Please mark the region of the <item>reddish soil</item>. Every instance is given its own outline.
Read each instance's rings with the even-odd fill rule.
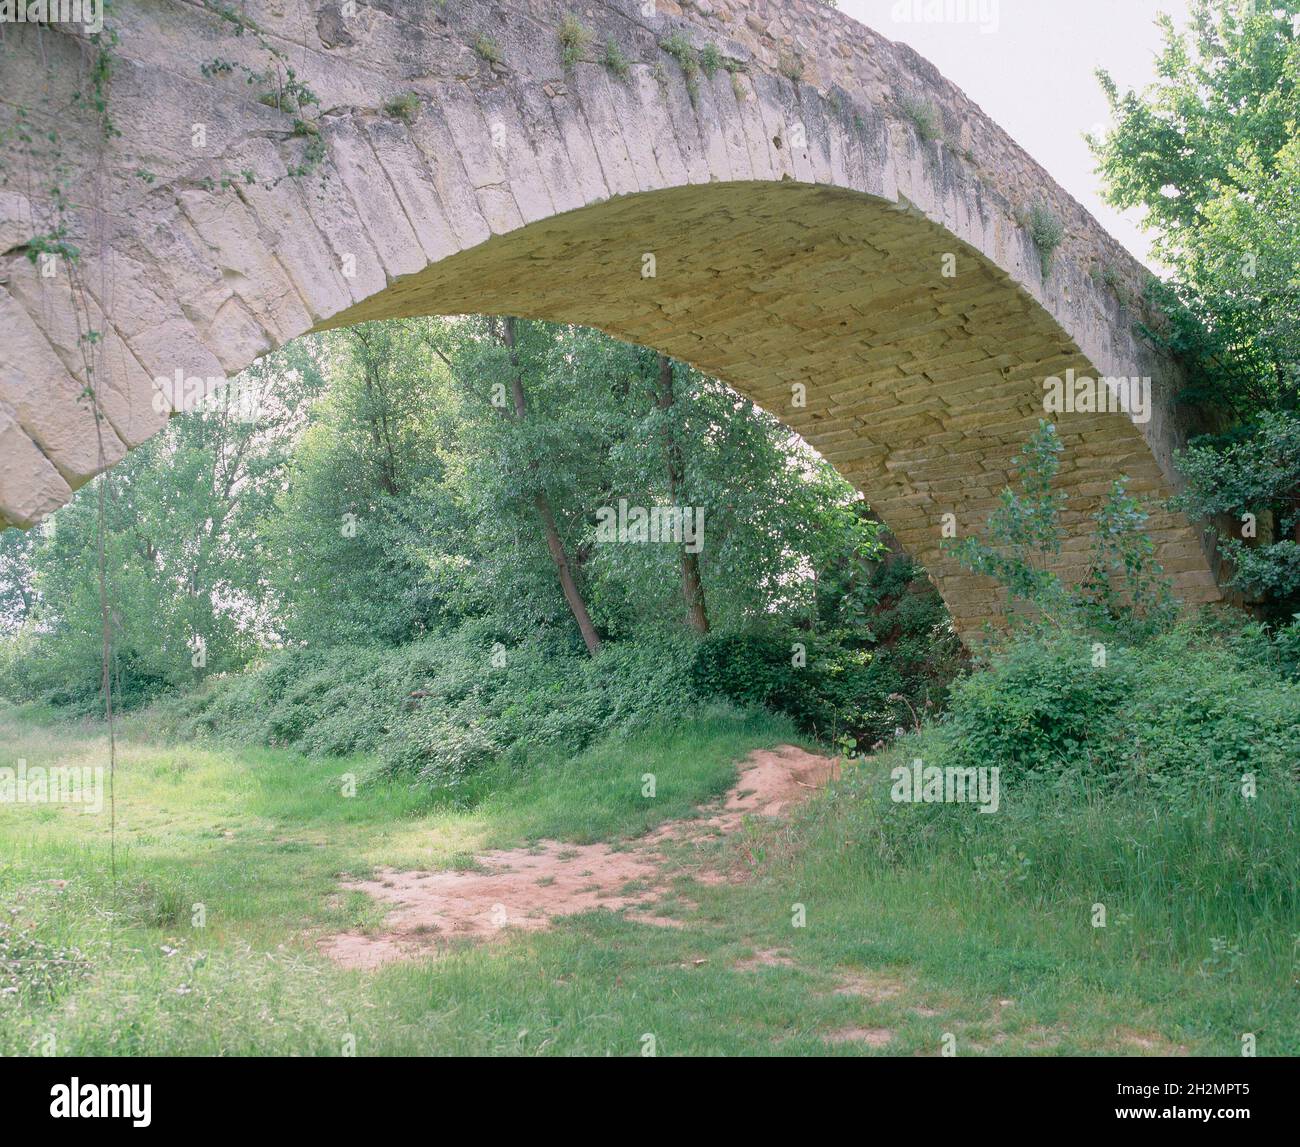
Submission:
[[[512,929],[534,930],[548,927],[555,918],[600,908],[625,911],[642,922],[673,925],[681,921],[649,913],[667,889],[663,843],[734,831],[745,816],[778,816],[828,782],[836,763],[789,745],[773,749],[753,752],[742,764],[739,780],[718,807],[703,810],[704,818],[670,822],[627,846],[618,849],[606,844],[572,845],[547,840],[535,846],[489,852],[479,856],[475,870],[445,872],[380,870],[372,880],[344,882],[343,889],[364,892],[390,907],[380,934],[346,933],[326,938],[321,950],[345,967],[372,969],[390,961],[432,955],[449,940],[464,938],[486,940]]]

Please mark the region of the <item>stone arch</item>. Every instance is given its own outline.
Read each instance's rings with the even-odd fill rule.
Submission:
[[[563,60],[558,32],[568,7],[550,0],[463,3],[439,12],[420,0],[381,0],[346,19],[334,4],[296,9],[250,0],[241,16],[216,4],[158,6],[123,0],[111,104],[121,134],[107,139],[82,121],[59,144],[77,171],[58,221],[82,248],[76,271],[44,277],[30,258],[54,208],[33,180],[8,179],[0,203],[0,522],[28,526],[165,424],[154,379],[232,377],[254,359],[306,331],[401,314],[489,312],[585,323],[694,363],[780,416],[861,488],[906,547],[928,566],[964,630],[997,614],[995,587],[957,570],[938,548],[945,513],[963,530],[979,528],[1009,475],[1009,459],[1042,414],[1044,377],[1149,376],[1155,389],[1149,422],[1120,413],[1069,413],[1057,419],[1068,452],[1060,483],[1074,496],[1062,568],[1077,575],[1086,561],[1085,517],[1115,475],[1129,474],[1132,490],[1158,499],[1173,490],[1172,454],[1184,434],[1172,413],[1179,368],[1135,334],[1142,269],[1016,145],[922,59],[812,0],[677,5],[659,0],[651,17],[634,0],[606,0],[583,9],[577,59]],[[1219,598],[1204,540],[1182,516],[1158,510],[1151,523],[1159,557],[1187,602]],[[64,73],[75,87],[84,46],[72,37],[24,29],[0,46],[5,89]],[[1059,248],[1040,248],[1026,219],[1037,207],[1063,224]],[[85,404],[87,328],[98,332],[90,356],[103,421]],[[286,108],[288,72],[317,103]],[[279,89],[269,104],[255,77],[276,73]]]

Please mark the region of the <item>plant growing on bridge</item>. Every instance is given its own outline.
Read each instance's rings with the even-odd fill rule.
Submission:
[[[693,104],[698,96],[698,83],[701,69],[698,52],[683,32],[675,32],[660,41],[660,47],[677,61],[683,72],[689,97]]]
[[[235,36],[251,35],[270,58],[270,65],[262,71],[218,57],[199,66],[201,73],[208,78],[230,74],[237,69],[245,75],[245,84],[260,85],[263,89],[256,98],[258,102],[277,111],[294,116],[291,133],[293,137],[305,138],[307,143],[297,161],[288,165],[285,174],[272,182],[272,186],[282,178],[302,178],[317,170],[325,158],[326,150],[315,121],[319,114],[320,98],[298,74],[289,61],[287,54],[250,18],[232,7],[213,0],[203,0],[203,7],[233,28]],[[228,173],[220,184],[225,189],[236,182]]]
[[[566,69],[571,68],[581,60],[593,37],[592,33],[572,12],[563,17],[558,34],[563,64]]]
[[[601,62],[605,68],[619,79],[625,79],[630,71],[630,62],[617,43],[611,39],[606,41]]]
[[[747,93],[739,75],[746,70],[742,62],[730,57],[724,57],[722,63],[724,68],[730,75],[733,93],[738,102],[744,101],[747,97]]]
[[[912,122],[923,141],[930,142],[940,138],[942,134],[939,113],[933,103],[920,97],[906,94],[899,99],[899,106],[905,116]]]
[[[1064,239],[1064,227],[1060,220],[1046,204],[1040,202],[1033,205],[1027,214],[1027,224],[1032,239],[1039,252],[1042,274],[1045,279],[1050,275],[1056,249]]]
[[[473,46],[475,53],[490,64],[498,64],[503,62],[503,53],[497,41],[488,34],[484,33],[479,35]]]
[[[419,96],[413,91],[408,91],[384,104],[384,113],[390,116],[408,122],[412,119],[419,106]]]
[[[63,258],[70,263],[76,263],[80,257],[80,250],[76,245],[69,241],[66,222],[61,216],[59,221],[47,232],[33,236],[25,245],[25,252],[29,261],[35,265],[39,262],[41,255],[50,255]]]

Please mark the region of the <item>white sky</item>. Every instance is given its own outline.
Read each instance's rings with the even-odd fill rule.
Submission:
[[[1122,89],[1146,87],[1154,78],[1154,60],[1162,41],[1154,17],[1167,11],[1181,28],[1187,22],[1186,0],[920,0],[849,0],[838,0],[838,8],[890,39],[909,44],[956,84],[1097,218],[1110,233],[1147,263],[1149,240],[1140,228],[1139,212],[1119,213],[1102,202],[1093,158],[1082,136],[1108,122],[1108,105],[1093,73],[1098,66],[1108,70]],[[895,11],[919,9],[924,13],[944,8],[957,13],[989,14],[985,32],[979,22],[924,22],[895,20]]]

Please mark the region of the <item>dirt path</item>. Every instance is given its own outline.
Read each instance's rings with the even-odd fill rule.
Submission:
[[[668,822],[629,846],[571,845],[547,840],[531,847],[492,851],[480,856],[475,870],[446,872],[379,870],[373,880],[344,882],[344,890],[364,892],[390,908],[382,931],[373,935],[353,932],[327,937],[321,950],[343,966],[370,969],[394,960],[433,955],[441,944],[456,938],[489,939],[508,928],[534,930],[548,927],[555,918],[599,908],[624,910],[646,923],[679,924],[672,918],[648,914],[668,889],[663,844],[735,831],[745,816],[777,816],[831,779],[834,762],[791,745],[752,752],[742,764],[738,782],[716,808],[703,818]]]

